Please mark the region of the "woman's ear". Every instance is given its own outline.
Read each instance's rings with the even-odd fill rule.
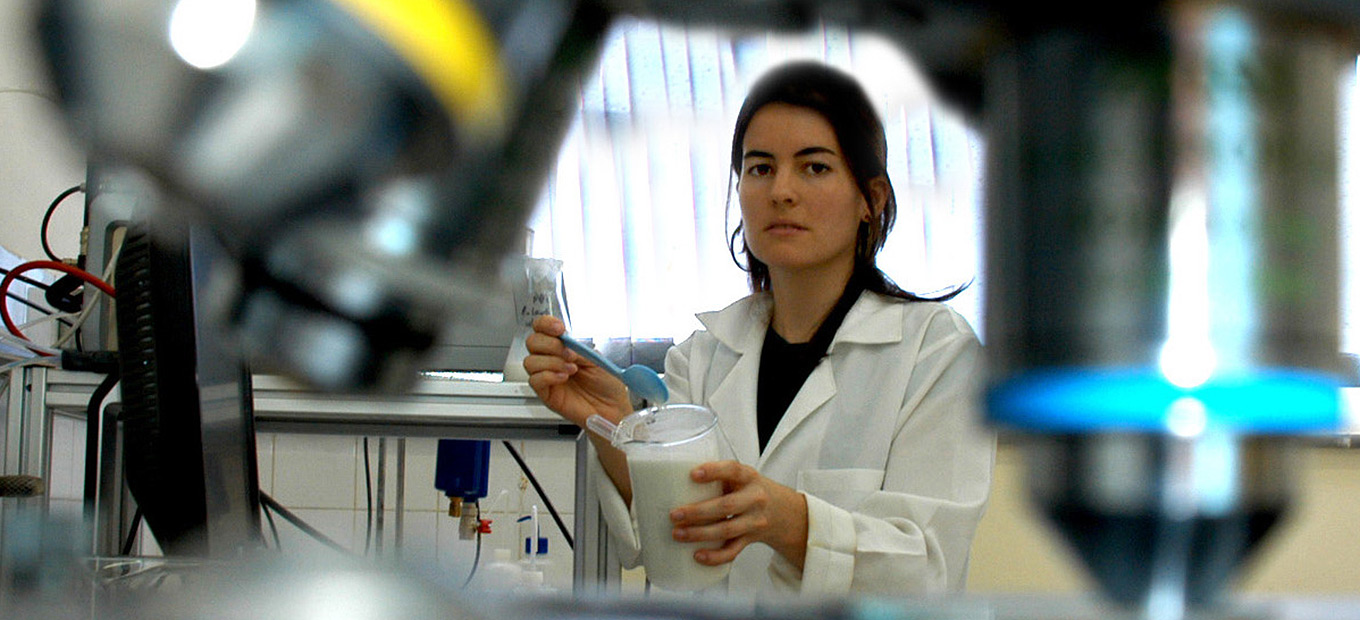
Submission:
[[[889,190],[889,186],[885,177],[880,176],[870,180],[868,187],[868,203],[867,201],[868,212],[864,215],[862,219],[867,222],[881,214],[886,205]]]

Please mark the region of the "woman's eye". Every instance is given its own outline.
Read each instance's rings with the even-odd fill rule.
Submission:
[[[748,175],[753,176],[763,176],[769,174],[771,170],[771,166],[768,164],[756,164],[749,167],[747,170]]]
[[[831,170],[830,166],[817,162],[811,162],[807,164],[806,169],[812,174],[819,175]]]

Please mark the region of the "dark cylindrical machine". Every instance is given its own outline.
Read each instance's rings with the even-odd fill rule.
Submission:
[[[989,151],[987,222],[987,344],[994,382],[988,395],[989,418],[1027,438],[1031,490],[1111,598],[1169,617],[1216,599],[1242,559],[1289,505],[1291,436],[1334,429],[1339,417],[1337,81],[1354,56],[1342,29],[1300,16],[1220,3],[1174,3],[1159,10],[1117,15],[1118,22],[1042,23],[1027,27],[993,59],[986,84]]]

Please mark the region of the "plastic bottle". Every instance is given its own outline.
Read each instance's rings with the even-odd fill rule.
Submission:
[[[538,596],[551,595],[556,593],[556,589],[546,583],[543,571],[535,569],[531,569],[522,571],[520,587],[517,589],[517,593],[529,596]]]
[[[503,548],[496,548],[493,552],[493,560],[484,569],[483,589],[491,591],[504,592],[509,592],[519,587],[523,579],[521,566],[513,560],[511,550]]]
[[[552,562],[548,557],[547,541],[546,537],[540,537],[536,543],[532,543],[528,538],[525,541],[526,546],[533,544],[532,552],[527,552],[525,557],[518,564],[522,574],[537,573],[545,576]]]
[[[550,586],[545,584],[545,578],[551,562],[548,558],[548,538],[541,535],[538,505],[532,505],[531,514],[519,519],[519,523],[529,522],[530,529],[529,536],[523,537],[523,557],[519,562],[522,578],[532,581],[524,584],[522,590],[542,593],[556,591]]]

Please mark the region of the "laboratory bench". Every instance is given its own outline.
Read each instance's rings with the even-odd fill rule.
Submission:
[[[403,474],[404,439],[410,437],[479,439],[515,439],[572,442],[575,448],[574,540],[573,590],[580,592],[617,590],[621,572],[608,547],[604,522],[599,512],[587,460],[591,447],[578,430],[541,404],[528,384],[445,378],[439,373],[427,373],[406,393],[395,395],[319,393],[285,378],[258,374],[251,379],[255,428],[258,433],[345,435],[396,439],[398,478]],[[50,472],[52,415],[62,415],[85,419],[88,403],[103,375],[34,366],[10,370],[10,381],[3,393],[8,413],[0,425],[1,475],[25,474],[46,478]],[[117,509],[122,489],[101,488],[98,519],[107,535],[96,535],[96,547],[111,555],[117,551],[116,537],[131,520],[126,509]],[[117,462],[115,440],[102,438],[101,461]],[[392,506],[399,520],[404,512],[401,483]],[[119,479],[109,471],[114,465],[101,472],[101,487]],[[105,401],[105,407],[117,407],[119,395],[116,389]],[[380,475],[377,503],[384,502]]]

